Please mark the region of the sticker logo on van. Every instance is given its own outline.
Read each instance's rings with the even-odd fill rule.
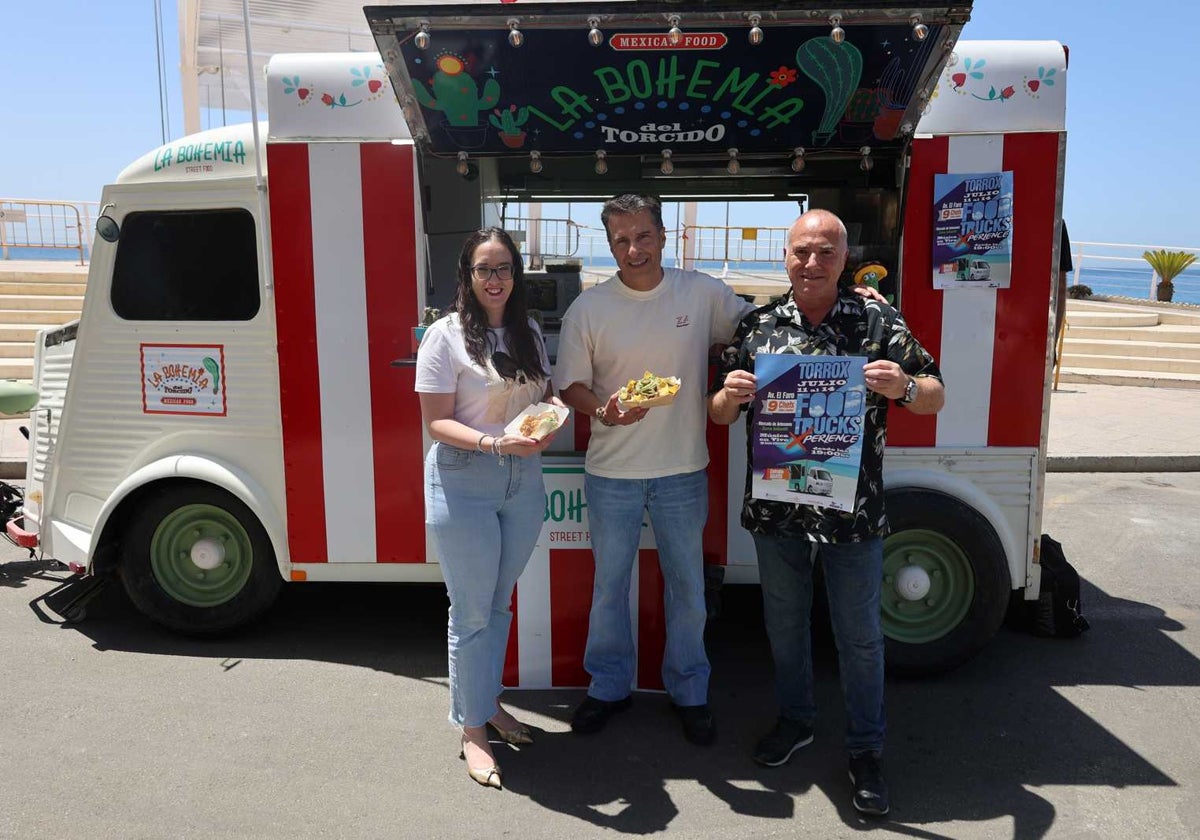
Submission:
[[[140,348],[143,412],[149,414],[160,414],[226,416],[226,398],[223,345],[184,344],[180,345],[154,344],[142,344]]]

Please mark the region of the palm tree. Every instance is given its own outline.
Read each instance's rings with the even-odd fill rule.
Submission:
[[[1184,271],[1195,262],[1197,258],[1196,254],[1179,251],[1168,251],[1164,249],[1159,249],[1154,251],[1147,251],[1143,253],[1143,257],[1150,265],[1160,279],[1156,289],[1156,296],[1159,301],[1171,301],[1174,293],[1173,279]]]

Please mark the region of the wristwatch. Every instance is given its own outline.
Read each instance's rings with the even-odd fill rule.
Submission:
[[[911,404],[916,399],[917,393],[917,384],[915,378],[909,377],[904,393],[897,401],[898,404],[904,406]]]
[[[608,420],[605,415],[605,410],[606,406],[602,405],[596,408],[594,412],[594,416],[603,426],[611,427],[617,425],[613,422]]]

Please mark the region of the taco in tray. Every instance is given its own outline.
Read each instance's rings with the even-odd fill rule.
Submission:
[[[560,424],[557,412],[552,409],[548,409],[539,413],[527,415],[521,422],[519,432],[522,436],[538,439],[542,439],[557,430]]]
[[[680,388],[680,380],[676,377],[661,377],[647,370],[641,379],[630,381],[618,391],[618,402],[635,406],[652,401],[662,401],[669,398],[673,398]]]

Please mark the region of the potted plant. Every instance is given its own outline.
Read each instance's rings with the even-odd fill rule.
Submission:
[[[500,131],[500,138],[505,145],[511,148],[520,148],[524,143],[526,133],[520,127],[528,120],[528,110],[522,106],[519,110],[515,104],[510,104],[508,110],[493,109],[493,113],[489,117],[489,122]]]
[[[1159,279],[1156,289],[1156,300],[1168,302],[1172,301],[1174,291],[1173,280],[1196,261],[1196,254],[1179,251],[1170,251],[1163,249],[1152,251],[1143,252],[1143,257],[1150,265]]]
[[[412,327],[412,334],[411,349],[414,355],[427,328],[440,318],[442,313],[439,309],[432,307],[425,307],[422,316],[420,325]]]

